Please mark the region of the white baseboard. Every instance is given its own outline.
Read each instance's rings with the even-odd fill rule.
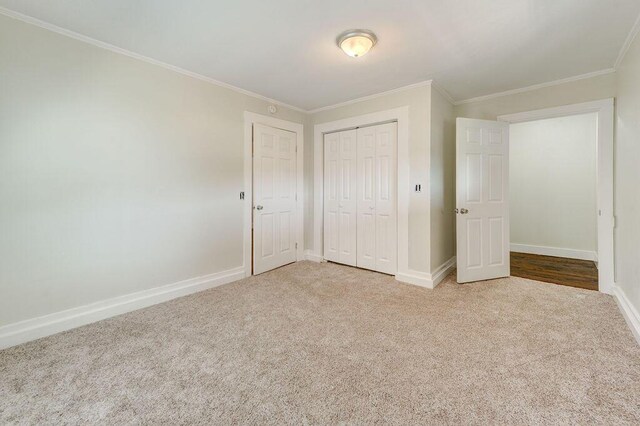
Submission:
[[[244,266],[187,280],[105,300],[74,308],[35,318],[26,320],[0,327],[0,349],[6,348],[37,339],[118,315],[212,288],[244,278]]]
[[[433,288],[434,288],[455,269],[456,265],[456,257],[454,256],[439,267],[431,274],[432,276]]]
[[[311,261],[319,263],[323,260],[322,256],[319,255],[315,253],[312,250],[308,249],[310,250],[305,250],[304,254],[305,260]]]
[[[456,263],[456,258],[454,256],[430,274],[424,272],[411,270],[407,272],[398,273],[395,277],[398,281],[423,287],[430,289],[434,289],[455,267]]]
[[[399,272],[395,275],[395,279],[401,282],[431,289],[434,289],[430,274],[424,272],[418,271],[410,270],[406,272]]]
[[[523,244],[511,243],[509,249],[513,252],[533,254],[567,258],[596,261],[597,263],[598,259],[597,252],[591,251],[542,246],[528,245]]]
[[[613,285],[612,293],[625,319],[638,343],[640,344],[640,315],[636,309],[628,299],[624,291],[617,285]]]

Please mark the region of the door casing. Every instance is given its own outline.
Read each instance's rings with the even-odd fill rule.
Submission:
[[[323,224],[324,198],[323,189],[324,177],[324,134],[344,130],[353,129],[359,127],[392,122],[397,122],[397,156],[398,167],[397,174],[398,178],[397,203],[397,271],[395,276],[396,280],[429,288],[434,288],[436,284],[429,272],[409,269],[409,202],[411,185],[410,181],[409,152],[409,106],[403,106],[396,108],[315,125],[314,130],[314,216],[313,221],[314,243],[314,249],[305,256],[308,260],[321,261],[323,257]],[[418,196],[428,200],[430,196],[430,190],[429,185],[423,185],[424,189]],[[424,238],[430,239],[430,227],[424,230]],[[424,254],[429,260],[429,253]]]
[[[609,98],[601,100],[569,105],[498,116],[497,120],[509,123],[516,123],[589,113],[597,113],[597,193],[598,215],[597,225],[598,245],[598,271],[599,291],[612,295],[615,287],[614,250],[614,231],[615,225],[613,173],[614,152],[613,148],[614,132],[614,98]]]

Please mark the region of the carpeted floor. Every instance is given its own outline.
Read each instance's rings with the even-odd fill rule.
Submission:
[[[397,283],[392,277],[338,265],[302,262],[245,280],[96,323],[0,352],[0,423],[40,424],[44,423],[287,424],[383,423],[548,424],[640,424],[640,350],[612,298],[595,292],[513,278],[461,285],[455,284],[453,274],[434,291]]]

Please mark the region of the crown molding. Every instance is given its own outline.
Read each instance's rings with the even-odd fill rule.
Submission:
[[[626,54],[634,40],[640,30],[640,14],[639,14],[626,39],[619,52],[618,56],[614,65],[614,70],[618,70]]]
[[[432,87],[436,89],[447,101],[453,105],[456,105],[456,102],[450,94],[439,84],[434,80],[432,80]]]
[[[605,69],[557,80],[524,87],[491,94],[467,99],[455,102],[454,105],[459,105],[472,103],[496,98],[509,95],[522,93],[544,88],[551,87],[563,84],[577,81],[608,74],[615,73],[616,69],[612,68]]]
[[[318,108],[306,111],[307,113],[311,114],[319,112],[353,104],[360,102],[377,98],[399,92],[410,89],[417,88],[425,86],[431,86],[433,80],[427,80],[416,83],[377,93],[357,98],[339,103],[325,106]]]
[[[423,81],[413,84],[335,104],[311,110],[306,110],[232,85],[170,64],[151,58],[81,34],[15,11],[0,6],[0,14],[53,32],[100,48],[151,64],[221,87],[255,98],[300,112],[308,114],[331,109],[379,97],[413,88],[430,85],[432,80]],[[442,96],[448,97],[445,91]]]
[[[341,107],[411,89],[427,86],[432,86],[444,97],[455,106],[469,103],[478,102],[514,94],[522,93],[613,73],[618,69],[634,39],[640,31],[640,15],[638,16],[619,53],[613,68],[606,69],[543,83],[457,101],[439,84],[433,80],[428,80],[365,96],[334,104],[308,110],[220,81],[134,52],[92,38],[57,26],[38,19],[0,6],[0,14],[86,43],[148,63],[224,88],[296,111],[307,114],[312,114]]]
[[[304,109],[261,95],[232,85],[161,61],[103,42],[73,31],[65,29],[38,19],[0,6],[0,14],[60,34],[97,47],[117,53],[148,63],[215,85],[255,98],[300,112],[307,113]]]

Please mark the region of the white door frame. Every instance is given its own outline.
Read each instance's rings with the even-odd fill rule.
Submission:
[[[303,141],[303,124],[292,122],[247,111],[244,111],[244,191],[245,195],[243,208],[244,214],[243,241],[243,264],[245,277],[252,276],[252,241],[253,193],[253,124],[256,123],[296,133],[296,145],[297,149],[296,162],[296,220],[295,227],[297,236],[296,261],[303,261],[304,239],[304,202]]]
[[[597,113],[597,201],[599,214],[597,222],[599,291],[612,295],[615,280],[614,269],[614,227],[615,223],[613,195],[613,162],[614,118],[614,98],[518,113],[499,116],[497,120],[510,123],[516,123],[589,113]]]
[[[397,121],[398,141],[398,189],[397,196],[398,244],[396,280],[406,281],[403,277],[415,275],[414,271],[409,271],[408,260],[408,221],[410,186],[409,163],[409,106],[397,108],[363,115],[315,125],[314,130],[314,251],[312,255],[307,257],[319,261],[323,259],[323,216],[324,208],[323,204],[324,160],[324,134],[366,126]]]

